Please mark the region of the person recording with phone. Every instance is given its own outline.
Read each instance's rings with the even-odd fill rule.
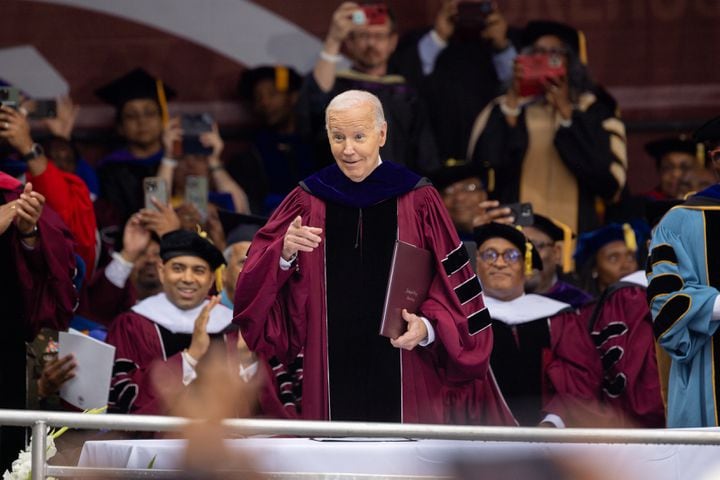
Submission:
[[[390,61],[392,71],[402,74],[409,83],[420,89],[421,95],[427,104],[440,155],[444,162],[466,159],[467,144],[472,126],[477,115],[512,79],[514,58],[518,55],[514,42],[517,29],[510,27],[497,3],[492,0],[443,0],[432,27],[418,32],[410,32],[402,37]]]
[[[383,3],[363,4],[344,2],[333,13],[329,29],[321,52],[312,72],[306,78],[298,100],[298,124],[302,132],[315,142],[319,163],[324,166],[332,163],[332,156],[326,142],[324,126],[324,112],[331,99],[339,93],[353,89],[370,91],[379,97],[384,106],[389,128],[394,132],[383,148],[383,160],[399,164],[421,173],[431,173],[440,167],[440,160],[426,107],[413,86],[409,85],[404,78],[389,69],[389,60],[398,43],[397,22],[391,10]],[[350,70],[337,70],[338,64],[344,60],[341,52],[345,53],[351,63]]]
[[[56,211],[72,233],[76,243],[76,251],[86,265],[87,278],[91,277],[96,261],[96,219],[90,193],[86,185],[77,175],[61,170],[46,155],[42,146],[34,141],[27,118],[17,103],[15,106],[4,105],[0,106],[0,143],[6,142],[17,154],[25,169],[25,180],[32,183],[34,190],[42,194],[48,205]]]
[[[615,103],[604,90],[594,85],[587,70],[584,34],[572,27],[552,21],[532,21],[526,26],[522,35],[524,48],[516,60],[512,83],[505,94],[492,101],[476,118],[468,146],[468,157],[485,172],[491,197],[506,203],[521,201],[532,203],[537,212],[555,218],[578,233],[590,230],[599,226],[602,208],[598,207],[597,197],[609,206],[618,200],[626,182],[627,160],[624,125],[617,116]]]

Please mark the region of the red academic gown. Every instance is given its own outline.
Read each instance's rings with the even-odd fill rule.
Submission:
[[[52,161],[48,161],[47,169],[41,174],[36,177],[28,173],[27,180],[33,184],[33,188],[46,197],[47,204],[57,212],[73,234],[77,247],[77,252],[86,264],[86,278],[90,280],[95,265],[96,251],[96,234],[97,226],[93,204],[87,186],[78,176],[63,171],[56,167]]]
[[[458,287],[471,284],[475,275],[467,259],[467,253],[437,192],[432,187],[420,187],[397,197],[398,239],[431,251],[435,260],[436,274],[427,298],[417,313],[427,318],[435,328],[436,340],[429,346],[401,352],[402,422],[440,423],[515,424],[505,404],[489,371],[489,359],[492,348],[492,329],[481,295],[472,294],[461,303],[458,296],[465,294]],[[302,419],[329,419],[328,350],[327,342],[325,264],[323,245],[309,253],[300,252],[291,269],[283,270],[279,267],[284,234],[294,218],[300,214],[303,225],[324,227],[326,208],[323,201],[298,187],[289,194],[267,223],[256,235],[245,266],[238,280],[235,301],[235,322],[240,324],[243,336],[251,350],[266,358],[275,358],[288,365],[304,347],[304,363]]]
[[[558,394],[550,401],[547,408],[559,414],[569,426],[610,427],[636,427],[653,428],[665,426],[665,414],[661,395],[652,324],[644,287],[629,282],[619,282],[610,286],[598,302],[568,316],[553,337],[553,360],[549,369],[553,381],[560,391],[573,392],[573,396]],[[588,330],[592,343],[587,342]]]

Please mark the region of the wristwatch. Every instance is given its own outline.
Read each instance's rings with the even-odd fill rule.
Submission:
[[[22,239],[37,237],[39,234],[39,230],[36,224],[31,231],[26,233],[22,233],[18,232],[18,237]]]
[[[44,155],[44,150],[41,145],[37,143],[33,143],[30,151],[22,156],[22,160],[26,162],[37,158]]]

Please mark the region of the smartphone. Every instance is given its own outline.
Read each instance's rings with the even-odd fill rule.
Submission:
[[[212,153],[212,148],[203,146],[200,142],[199,138],[201,134],[212,131],[214,121],[211,115],[207,113],[199,114],[184,114],[181,118],[181,127],[183,131],[182,146],[182,154],[193,154],[208,155]]]
[[[208,181],[207,177],[201,176],[189,175],[186,177],[185,190],[185,203],[194,205],[200,213],[203,222],[207,219],[208,211]]]
[[[562,78],[566,75],[566,69],[562,62],[561,58],[556,55],[540,54],[523,54],[516,57],[516,62],[521,73],[519,89],[519,93],[522,97],[542,95],[545,91],[543,84],[550,80]]]
[[[487,18],[494,10],[493,0],[484,0],[474,1],[462,1],[458,3],[458,13],[455,21],[459,29],[476,29],[481,30],[485,28]]]
[[[361,5],[360,10],[355,11],[352,18],[353,23],[359,25],[383,25],[387,23],[388,19],[388,7],[384,4],[378,3],[376,4],[367,4]]]
[[[28,109],[28,116],[33,119],[54,118],[57,116],[57,101],[54,99],[35,99],[27,102],[26,105]]]
[[[146,177],[143,179],[144,199],[145,208],[156,211],[159,209],[154,204],[151,199],[154,198],[161,204],[166,205],[169,203],[169,199],[167,187],[165,181],[159,177]]]
[[[518,203],[503,204],[496,208],[509,208],[511,211],[510,215],[512,215],[515,219],[514,224],[520,226],[530,226],[534,224],[534,215],[532,205],[531,203],[524,203],[516,202]]]
[[[20,92],[18,88],[14,87],[0,87],[0,105],[18,109],[20,104]]]

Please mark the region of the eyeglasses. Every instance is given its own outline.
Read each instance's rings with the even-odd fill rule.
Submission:
[[[460,193],[461,192],[470,193],[478,191],[482,191],[484,190],[482,185],[478,183],[466,183],[468,184],[457,185],[453,185],[449,186],[443,190],[443,193],[448,194]]]
[[[518,249],[514,248],[509,249],[502,252],[501,253],[492,248],[489,248],[479,253],[479,257],[486,263],[492,264],[496,263],[500,255],[506,263],[510,264],[514,264],[520,261],[522,254]]]
[[[709,151],[708,155],[712,161],[720,161],[720,148],[716,148],[716,149]]]

